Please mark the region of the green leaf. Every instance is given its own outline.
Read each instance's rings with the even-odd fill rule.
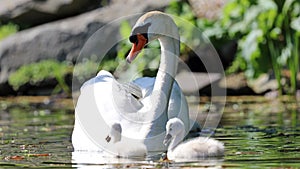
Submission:
[[[67,92],[69,91],[64,80],[65,75],[72,72],[70,66],[65,63],[61,63],[57,61],[51,60],[44,60],[37,63],[32,63],[21,67],[9,76],[8,82],[15,90],[19,89],[23,84],[29,83],[32,85],[37,85],[37,83],[41,82],[50,78],[54,78],[57,80],[58,84],[61,88]]]
[[[262,40],[263,36],[263,32],[261,30],[257,29],[252,31],[242,40],[240,41],[239,46],[240,47],[242,51],[242,55],[245,59],[245,60],[249,61],[254,57],[258,57],[260,53],[259,47],[258,45]]]
[[[124,39],[128,39],[129,35],[130,37],[131,30],[131,26],[128,21],[123,21],[120,26],[120,34],[123,40]]]
[[[292,20],[290,25],[292,29],[297,30],[295,31],[300,32],[300,15],[299,17]]]
[[[289,44],[284,48],[281,50],[281,54],[280,55],[277,59],[277,63],[283,66],[286,65],[288,60],[291,56],[293,47],[291,43],[287,43]]]
[[[275,40],[275,39],[279,38],[278,37],[282,32],[280,28],[276,27],[274,28],[270,31],[270,37]]]
[[[299,3],[295,3],[293,7],[292,14],[293,17],[296,17],[300,15],[300,4]]]
[[[296,0],[285,0],[284,3],[283,7],[282,8],[282,13],[283,15],[287,15],[288,11],[291,7],[292,3]]]

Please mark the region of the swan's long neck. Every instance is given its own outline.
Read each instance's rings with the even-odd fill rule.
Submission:
[[[168,153],[169,151],[172,152],[175,148],[175,147],[183,141],[185,134],[185,130],[183,129],[181,130],[180,131],[175,137],[174,135],[174,137],[170,143],[169,147],[168,148]]]
[[[166,36],[161,36],[159,40],[161,47],[161,57],[159,69],[156,78],[152,94],[151,95],[153,103],[152,106],[153,116],[156,120],[152,123],[157,123],[152,125],[150,131],[149,135],[154,135],[161,134],[161,131],[165,131],[165,126],[168,119],[167,110],[168,112],[168,106],[169,100],[177,69],[179,50],[179,40],[171,38]]]

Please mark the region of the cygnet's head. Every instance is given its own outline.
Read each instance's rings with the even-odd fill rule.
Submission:
[[[121,140],[122,128],[120,124],[118,123],[114,123],[111,127],[111,129],[109,135],[105,138],[107,142],[110,142],[111,140],[112,138],[114,143],[115,143]]]
[[[164,140],[164,144],[166,145],[170,143],[170,142],[174,137],[180,133],[184,132],[185,130],[184,123],[178,118],[173,118],[169,120],[168,121],[166,125],[166,135]]]
[[[130,41],[133,45],[131,50],[128,56],[127,57],[127,62],[131,63],[148,42],[153,41],[151,40],[159,39],[163,37],[170,37],[174,39],[179,39],[179,36],[178,29],[172,18],[166,14],[159,11],[153,11],[145,14],[139,18],[132,30],[131,34],[129,38]]]

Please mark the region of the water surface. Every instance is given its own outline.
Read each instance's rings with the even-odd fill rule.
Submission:
[[[72,158],[73,150],[70,139],[73,127],[74,115],[74,109],[72,100],[66,99],[42,97],[17,97],[15,98],[0,98],[0,167],[34,167],[38,168],[53,167],[63,168],[76,167],[88,167],[113,168],[117,167],[122,168],[158,168],[162,167],[221,168],[298,168],[300,164],[300,108],[299,101],[292,97],[283,97],[279,99],[270,100],[263,97],[228,97],[222,118],[216,131],[214,132],[213,137],[225,143],[226,149],[225,157],[221,158],[199,159],[194,161],[177,163],[160,161],[158,156],[145,159],[136,159],[132,160],[124,159],[103,159],[95,154],[89,154],[82,152],[79,156],[86,156],[81,161],[74,163],[74,158],[78,158],[78,154],[74,153]],[[211,108],[209,98],[201,98],[201,103],[199,107],[198,102],[190,101],[191,105],[191,113],[193,117],[197,111],[193,108],[200,108],[201,112],[197,114],[197,121],[201,123],[205,122],[207,115],[207,109]]]

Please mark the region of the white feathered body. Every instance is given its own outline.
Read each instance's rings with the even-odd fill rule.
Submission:
[[[117,120],[122,125],[123,129],[122,134],[124,137],[125,141],[130,142],[133,140],[138,140],[143,143],[147,138],[147,133],[149,132],[152,122],[157,119],[148,119],[148,112],[151,107],[153,100],[149,97],[153,89],[155,78],[145,77],[132,81],[142,89],[143,97],[144,97],[141,101],[143,105],[141,109],[127,92],[122,89],[118,89],[118,84],[114,78],[109,72],[103,70],[98,73],[98,75],[85,83],[82,87],[80,96],[78,100],[75,112],[75,122],[72,137],[72,143],[75,150],[85,150],[102,151],[102,147],[107,145],[105,138],[110,129],[109,125]],[[186,132],[189,132],[189,123],[188,106],[185,98],[176,82],[175,82],[170,96],[168,112],[168,118],[179,117],[186,125]],[[148,151],[164,151],[168,148],[164,145],[163,146],[164,130],[161,130],[162,136],[153,138],[150,142],[145,142]],[[118,92],[115,94],[112,92]]]
[[[136,157],[145,157],[147,154],[147,149],[145,145],[141,143],[128,143],[124,142],[120,141],[122,142],[115,143],[113,151],[115,151],[112,153],[116,153],[117,156],[122,157],[132,158]]]
[[[202,157],[204,158],[206,157],[210,157],[223,156],[224,152],[224,145],[223,143],[212,138],[202,137],[198,137],[186,141],[181,143],[178,145],[173,149],[168,151],[167,155],[169,160],[186,159],[193,159]]]

